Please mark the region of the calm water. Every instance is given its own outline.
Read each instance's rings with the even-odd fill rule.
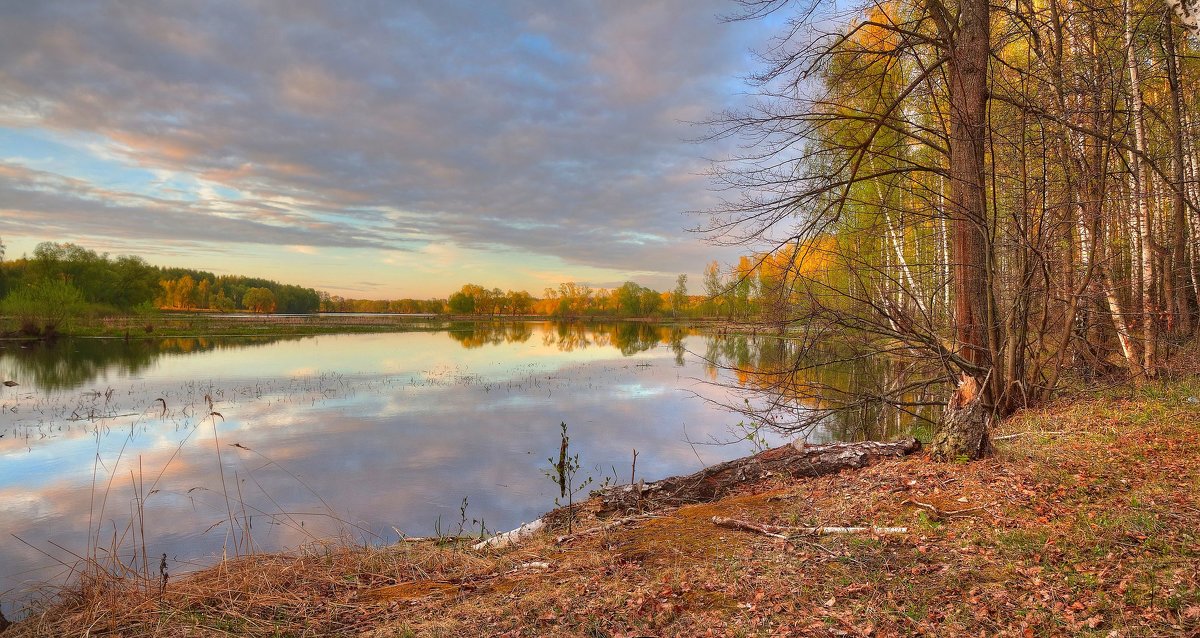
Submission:
[[[632,449],[638,449],[637,476],[660,479],[754,451],[743,438],[742,415],[723,407],[771,400],[743,390],[771,386],[760,373],[772,360],[786,358],[786,344],[776,339],[722,338],[655,325],[449,324],[442,330],[391,334],[322,336],[297,339],[172,339],[150,342],[75,340],[49,347],[7,344],[0,351],[0,378],[20,383],[0,390],[0,601],[8,612],[29,596],[29,585],[62,578],[89,546],[118,544],[126,555],[143,542],[129,527],[143,528],[153,573],[163,552],[173,575],[244,546],[247,527],[255,550],[273,551],[336,535],[371,543],[458,529],[464,497],[468,529],[508,530],[552,508],[557,489],[544,472],[559,447],[559,422],[568,424],[571,450],[580,456],[582,476],[628,482]],[[828,420],[808,437],[817,441],[889,434],[876,423],[865,431],[853,416]],[[807,410],[816,402],[775,394],[774,401],[788,410]],[[862,374],[832,369],[826,383],[844,382]],[[784,438],[767,433],[766,442],[777,445]],[[803,394],[803,382],[785,393]]]

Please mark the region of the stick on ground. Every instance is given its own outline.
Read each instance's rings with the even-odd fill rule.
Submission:
[[[717,526],[746,531],[751,531],[775,538],[787,539],[791,536],[796,535],[818,536],[822,535],[871,534],[881,535],[890,534],[903,534],[908,532],[908,527],[871,527],[859,526],[855,527],[833,526],[807,527],[792,527],[763,524],[737,519],[714,516],[711,521]]]

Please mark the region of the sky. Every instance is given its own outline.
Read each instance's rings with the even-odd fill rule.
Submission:
[[[707,174],[711,159],[731,154],[718,143],[696,143],[706,129],[693,123],[747,100],[743,77],[757,68],[752,51],[767,44],[771,24],[721,21],[737,7],[727,0],[325,2],[316,0],[109,2],[0,0],[0,234],[10,259],[29,253],[41,241],[74,242],[102,253],[141,255],[152,263],[271,278],[355,298],[443,297],[467,282],[535,293],[568,280],[609,288],[629,279],[662,290],[673,287],[676,274],[687,273],[695,293],[707,261],[733,261],[735,254],[691,232],[720,198]]]

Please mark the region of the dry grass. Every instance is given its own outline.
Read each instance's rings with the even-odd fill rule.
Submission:
[[[404,543],[385,548],[312,545],[294,553],[249,556],[225,561],[172,582],[163,590],[132,578],[90,578],[62,592],[53,605],[34,614],[12,629],[11,635],[65,636],[70,635],[236,635],[259,636],[351,634],[366,626],[399,619],[394,606],[374,604],[365,593],[399,582],[447,582],[474,578],[504,567],[509,559],[487,558],[453,548],[439,547],[431,543]]]
[[[1200,635],[1200,456],[1196,442],[1200,434],[1200,380],[1193,376],[1074,400],[1021,414],[1005,423],[1002,434],[1021,434],[1000,443],[996,457],[962,466],[915,458],[817,479],[748,486],[744,493],[715,503],[680,508],[658,518],[556,544],[552,533],[513,549],[478,553],[466,547],[408,543],[382,548],[311,547],[294,554],[244,557],[171,582],[163,594],[132,579],[88,582],[75,586],[4,636],[46,635],[197,636],[453,636],[476,635],[544,636],[855,635],[1132,636]],[[905,535],[776,539],[712,526],[713,515],[787,525],[903,525],[911,530]],[[584,503],[576,530],[594,524]],[[968,514],[939,517],[936,512],[971,510]]]

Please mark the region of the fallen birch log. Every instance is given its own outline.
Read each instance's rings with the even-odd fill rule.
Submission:
[[[745,531],[751,531],[772,537],[786,540],[793,536],[803,535],[808,536],[863,534],[885,535],[890,534],[904,534],[908,532],[908,527],[867,527],[863,526],[853,527],[832,526],[810,527],[792,527],[755,523],[750,521],[714,516],[711,520],[716,526]]]
[[[501,548],[518,543],[535,534],[544,528],[546,524],[544,519],[538,519],[532,522],[524,524],[513,530],[496,535],[479,542],[473,545],[473,549],[478,550],[489,548]]]
[[[920,451],[922,445],[916,438],[891,442],[866,442],[811,446],[800,443],[770,449],[755,455],[711,466],[691,475],[671,477],[654,483],[616,486],[593,492],[602,499],[601,514],[659,509],[691,503],[707,502],[720,499],[738,485],[772,476],[812,477],[835,473],[844,469],[861,468],[882,459],[901,457]]]

